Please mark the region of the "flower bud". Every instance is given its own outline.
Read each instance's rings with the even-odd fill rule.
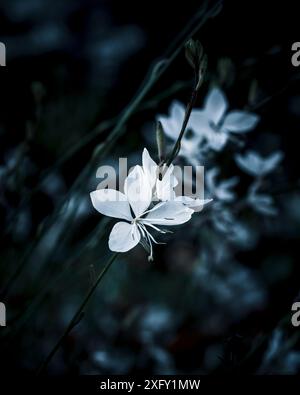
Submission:
[[[233,84],[235,77],[235,69],[234,64],[231,59],[227,57],[222,57],[218,62],[217,68],[218,74],[218,83],[220,86],[224,86],[229,87]]]
[[[45,88],[41,82],[37,81],[36,81],[32,83],[31,88],[34,99],[36,103],[40,104],[45,96],[46,95],[46,91]]]
[[[201,44],[198,40],[189,39],[186,43],[185,46],[185,52],[186,58],[190,65],[197,71],[199,68],[200,63],[203,55],[203,48]]]
[[[255,78],[251,83],[248,95],[248,103],[250,107],[255,105],[258,101],[259,94],[258,83],[258,82]]]

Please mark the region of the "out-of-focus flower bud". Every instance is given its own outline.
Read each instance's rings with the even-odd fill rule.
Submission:
[[[225,58],[221,58],[218,62],[217,68],[218,76],[218,85],[225,87],[229,87],[233,84],[235,77],[235,68],[234,64],[230,58],[224,57]]]
[[[46,92],[45,88],[41,82],[37,81],[36,81],[32,83],[31,87],[32,93],[34,97],[36,103],[39,104],[40,104],[44,97],[45,97],[46,93]]]
[[[189,39],[186,43],[185,46],[185,52],[186,58],[190,65],[194,68],[196,72],[199,70],[200,63],[203,55],[203,48],[201,44],[198,40]]]

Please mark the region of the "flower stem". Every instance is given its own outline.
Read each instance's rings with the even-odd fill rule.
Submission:
[[[46,358],[39,367],[37,371],[37,375],[40,375],[46,368],[51,360],[58,350],[65,339],[74,327],[79,323],[83,316],[83,311],[85,307],[94,293],[105,274],[108,270],[118,255],[118,253],[114,253],[108,261],[101,272],[99,274],[95,281],[89,290],[87,294],[84,299],[79,306],[70,322],[64,332],[50,352]]]
[[[190,100],[187,105],[184,118],[178,138],[168,159],[166,163],[166,167],[169,167],[178,154],[180,150],[181,145],[181,141],[188,124],[191,114],[193,108],[195,104],[197,98],[198,92],[203,82],[206,70],[207,64],[207,57],[205,54],[203,57],[203,50],[201,45],[199,41],[195,43],[193,40],[189,40],[187,44],[191,42],[194,47],[201,47],[200,53],[197,52],[197,59],[195,59],[194,69],[195,75],[195,81],[193,90],[191,96]]]
[[[166,164],[168,168],[168,165],[169,167],[178,154],[180,150],[181,142],[183,136],[187,126],[191,113],[192,110],[196,101],[198,90],[194,89],[192,93],[191,98],[187,106],[184,119],[183,122],[178,138],[168,159]]]

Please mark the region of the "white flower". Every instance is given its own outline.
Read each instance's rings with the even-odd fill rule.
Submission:
[[[151,157],[147,149],[144,147],[142,158],[142,162],[143,170],[145,174],[148,178],[152,191],[152,200],[168,201],[173,200],[181,203],[195,211],[200,211],[204,205],[212,201],[212,199],[201,199],[199,198],[195,199],[191,197],[187,196],[177,196],[174,189],[178,185],[178,181],[175,175],[173,174],[174,170],[174,166],[171,164],[167,169],[163,166],[160,168]],[[158,175],[163,174],[161,178]]]
[[[215,197],[217,200],[225,202],[230,202],[234,200],[236,196],[234,192],[231,189],[238,183],[239,179],[238,177],[233,177],[229,179],[217,182],[217,178],[220,172],[219,168],[214,167],[206,172],[206,184],[209,191],[211,195]]]
[[[167,136],[174,141],[177,141],[184,120],[185,114],[185,109],[183,105],[177,101],[175,101],[171,104],[169,112],[169,116],[160,115],[157,119],[161,122],[164,131]],[[195,134],[192,130],[191,125],[191,121],[189,121],[185,132],[181,140],[181,146],[180,150],[179,155],[185,158],[190,162],[194,164],[198,163],[199,156],[201,152],[199,145],[202,139],[201,137]]]
[[[215,209],[212,213],[211,219],[214,226],[218,231],[222,233],[232,242],[241,246],[253,246],[255,240],[254,236],[251,231],[246,225],[246,224],[236,219],[232,212],[220,205],[215,205]]]
[[[272,196],[264,193],[258,193],[259,183],[255,182],[250,186],[249,190],[247,200],[248,198],[248,203],[251,205],[254,210],[261,214],[267,215],[270,216],[274,216],[278,214],[278,210],[277,209],[274,205],[274,200]]]
[[[151,188],[153,200],[159,200],[163,201],[174,200],[175,196],[174,188],[178,185],[178,181],[173,173],[175,167],[171,164],[167,169],[164,167],[160,168],[151,157],[147,149],[144,148],[142,156],[142,165],[144,173],[147,178]]]
[[[274,170],[278,165],[283,158],[283,154],[281,151],[277,151],[268,156],[264,158],[254,151],[248,150],[244,155],[238,154],[235,156],[235,160],[238,165],[242,170],[251,175],[257,177],[261,177],[266,175]]]
[[[157,243],[147,228],[152,228],[161,233],[166,233],[155,225],[162,225],[166,226],[182,224],[190,220],[193,211],[179,202],[173,201],[167,201],[159,203],[152,208],[150,206],[152,199],[152,189],[154,186],[154,176],[147,174],[141,166],[135,166],[133,170],[126,179],[124,185],[124,194],[116,190],[108,189],[96,190],[91,193],[91,198],[94,208],[102,214],[107,216],[124,220],[115,224],[110,234],[109,241],[109,246],[110,250],[120,252],[125,252],[133,248],[142,240],[146,243],[150,250],[150,260],[153,256],[152,242]]]
[[[255,114],[246,111],[236,110],[227,113],[228,103],[226,98],[222,91],[218,88],[213,88],[208,94],[205,100],[204,109],[202,110],[193,110],[190,119],[190,126],[194,133],[201,138],[205,137],[210,148],[216,151],[220,151],[225,145],[230,134],[244,133],[254,129],[260,118]]]

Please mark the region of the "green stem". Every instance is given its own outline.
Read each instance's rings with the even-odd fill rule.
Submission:
[[[195,88],[192,93],[191,99],[190,100],[187,106],[184,119],[183,122],[178,138],[168,159],[167,164],[166,162],[167,167],[170,166],[178,154],[180,150],[181,142],[183,136],[187,126],[192,110],[196,101],[198,90]]]
[[[94,293],[102,279],[118,255],[118,253],[114,253],[108,261],[102,271],[101,271],[82,302],[76,311],[73,317],[64,332],[50,352],[46,358],[42,363],[38,369],[37,374],[40,375],[46,368],[51,360],[58,350],[65,339],[71,331],[79,322],[83,316],[83,311],[89,301],[91,297]]]

